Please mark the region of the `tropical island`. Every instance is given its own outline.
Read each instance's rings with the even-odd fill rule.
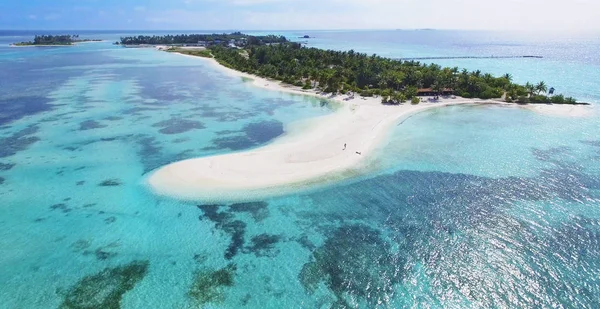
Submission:
[[[121,37],[119,41],[114,43],[117,45],[129,46],[150,45],[186,46],[208,47],[218,45],[226,47],[243,47],[270,44],[290,43],[284,36],[269,35],[263,36],[253,36],[244,34],[240,32],[234,32],[227,34],[191,34],[154,36],[137,36]]]
[[[461,70],[457,67],[443,68],[436,64],[427,64],[412,60],[405,61],[350,51],[337,51],[303,47],[299,43],[290,41],[283,36],[252,36],[237,32],[229,34],[148,36],[128,37],[121,38],[121,45],[166,45],[171,47],[169,51],[190,55],[215,58],[221,65],[243,72],[262,77],[273,79],[308,90],[315,89],[328,93],[337,94],[356,93],[364,97],[379,96],[384,104],[399,104],[406,101],[416,102],[419,95],[456,95],[464,98],[499,99],[512,103],[534,103],[577,104],[576,99],[557,94],[542,81],[534,84],[519,85],[512,81],[512,75],[508,73],[498,77],[477,70],[470,72],[465,69]],[[192,47],[207,48],[203,51],[178,47]]]
[[[290,125],[285,128],[285,134],[267,145],[246,151],[179,161],[157,169],[148,176],[148,184],[155,193],[185,199],[215,202],[256,199],[298,191],[364,174],[370,170],[383,168],[374,153],[383,147],[391,129],[416,113],[452,105],[478,105],[511,106],[554,116],[581,117],[594,112],[589,107],[577,106],[576,99],[545,95],[547,86],[543,83],[520,85],[513,83],[509,74],[500,77],[452,68],[443,68],[434,64],[428,65],[413,61],[402,61],[363,54],[352,51],[344,52],[302,47],[297,43],[286,40],[278,43],[246,38],[239,38],[240,45],[214,40],[204,47],[205,42],[160,46],[168,51],[203,60],[232,76],[246,78],[256,87],[283,92],[329,99],[337,102],[340,106],[330,114]],[[562,104],[514,104],[525,101],[556,102]]]
[[[103,40],[95,39],[80,39],[78,35],[36,35],[32,41],[15,43],[11,45],[18,46],[71,46],[77,43],[88,42],[98,42]]]

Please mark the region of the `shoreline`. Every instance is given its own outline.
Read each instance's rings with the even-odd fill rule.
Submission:
[[[147,177],[147,183],[156,194],[187,200],[199,200],[215,202],[258,199],[316,188],[320,185],[331,184],[364,174],[375,167],[377,158],[373,154],[391,132],[390,127],[417,113],[434,108],[458,105],[497,105],[518,107],[520,105],[494,100],[468,99],[458,97],[454,99],[445,98],[432,102],[423,102],[414,105],[408,102],[398,105],[383,105],[380,98],[323,94],[316,91],[309,91],[231,69],[221,65],[213,58],[205,58],[179,54],[183,56],[203,59],[230,76],[251,79],[254,86],[269,90],[329,99],[341,103],[339,109],[331,114],[291,124],[284,134],[265,146],[248,151],[190,159],[169,164],[154,171]],[[553,110],[545,114],[557,115],[565,109],[561,106],[554,106]],[[568,117],[581,116],[588,112],[568,112]],[[536,113],[546,109],[542,108],[526,108]]]

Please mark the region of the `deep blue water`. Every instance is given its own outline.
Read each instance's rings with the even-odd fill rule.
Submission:
[[[1,308],[407,308],[600,308],[600,120],[597,115],[581,118],[552,117],[517,108],[470,106],[449,107],[417,114],[396,127],[376,160],[382,168],[362,177],[307,192],[244,203],[215,205],[185,202],[155,196],[144,186],[144,178],[150,170],[177,160],[260,147],[285,133],[286,124],[335,111],[335,104],[311,98],[262,91],[224,73],[200,60],[150,50],[117,48],[109,43],[126,32],[79,32],[83,35],[110,41],[57,48],[8,48],[10,42],[30,39],[31,32],[0,32],[0,304]],[[450,60],[441,63],[499,74],[510,72],[518,82],[544,80],[561,91],[596,104],[600,103],[598,37],[565,37],[496,33],[431,31],[283,32],[290,37],[310,34],[309,46],[354,50],[393,57],[543,54],[542,60],[520,59]]]

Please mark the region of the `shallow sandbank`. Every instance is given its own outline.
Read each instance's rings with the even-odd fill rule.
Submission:
[[[277,81],[273,81],[225,68],[212,59],[189,56],[212,63],[231,75],[251,78],[254,85],[266,89],[321,97],[335,100],[341,103],[341,107],[335,113],[286,127],[286,134],[265,146],[248,151],[193,159],[172,163],[153,172],[148,179],[148,183],[156,193],[189,200],[218,201],[226,201],[262,198],[308,188],[362,174],[373,166],[372,156],[379,143],[386,138],[390,128],[415,113],[429,109],[462,104],[501,104],[505,106],[517,106],[498,101],[490,100],[455,98],[442,99],[435,102],[425,102],[415,105],[409,103],[393,106],[381,104],[380,98],[349,97],[345,95],[330,96],[283,85]],[[544,110],[545,105],[532,110]],[[565,108],[552,106],[557,110]]]

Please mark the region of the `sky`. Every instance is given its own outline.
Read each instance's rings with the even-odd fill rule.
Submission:
[[[504,0],[500,1],[476,0],[162,0],[0,0],[0,30],[37,30],[41,29],[56,30],[201,30],[314,30],[345,29],[417,29],[421,28],[487,30],[523,30],[600,31],[600,0]]]

